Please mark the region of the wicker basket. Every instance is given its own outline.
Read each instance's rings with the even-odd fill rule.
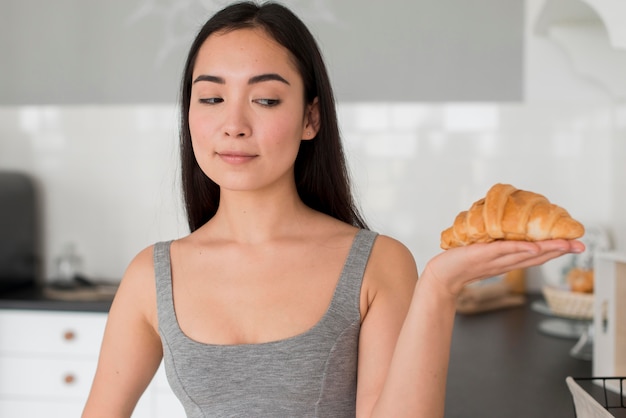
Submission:
[[[583,293],[560,289],[548,286],[544,286],[542,290],[548,305],[555,315],[575,319],[593,319],[594,294],[589,293]]]

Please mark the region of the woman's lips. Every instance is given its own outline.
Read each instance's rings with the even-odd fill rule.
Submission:
[[[221,160],[227,163],[232,164],[242,164],[248,162],[257,157],[257,155],[253,154],[244,153],[231,151],[225,151],[223,152],[218,152],[217,154]]]

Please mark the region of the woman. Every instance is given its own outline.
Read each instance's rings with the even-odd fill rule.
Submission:
[[[190,417],[219,416],[442,417],[456,295],[466,284],[513,269],[536,265],[566,253],[584,250],[578,241],[499,242],[449,250],[428,262],[420,279],[411,253],[397,240],[368,231],[351,197],[329,80],[315,41],[301,21],[282,5],[241,3],[224,8],[204,25],[191,47],[183,77],[181,100],[181,146],[183,190],[191,233],[186,237],[146,248],[130,263],[111,308],[96,375],[83,417],[128,417],[163,359],[170,384]]]

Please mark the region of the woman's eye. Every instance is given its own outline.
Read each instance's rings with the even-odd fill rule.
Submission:
[[[263,106],[270,107],[276,106],[276,105],[280,104],[280,100],[278,99],[256,99],[255,102]]]
[[[224,100],[221,98],[215,97],[212,97],[208,98],[203,98],[199,99],[199,102],[205,104],[215,104],[222,103]]]

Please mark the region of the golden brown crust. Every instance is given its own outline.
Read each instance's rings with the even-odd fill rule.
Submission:
[[[504,213],[506,203],[510,195],[514,193],[516,189],[512,185],[498,183],[492,187],[485,197],[485,204],[483,213],[484,221],[486,226],[487,234],[494,239],[501,239],[505,237],[505,232],[502,230],[501,223]]]
[[[574,292],[589,293],[593,293],[594,287],[594,274],[593,270],[578,268],[572,268],[568,273],[566,278],[571,290]]]
[[[441,235],[441,248],[446,249],[481,242],[490,242],[496,240],[516,240],[535,241],[551,239],[575,239],[581,237],[584,233],[584,228],[581,223],[573,219],[565,209],[549,202],[547,198],[537,193],[517,189],[511,185],[498,183],[491,187],[484,198],[473,203],[469,210],[459,213],[451,227],[443,231]]]

